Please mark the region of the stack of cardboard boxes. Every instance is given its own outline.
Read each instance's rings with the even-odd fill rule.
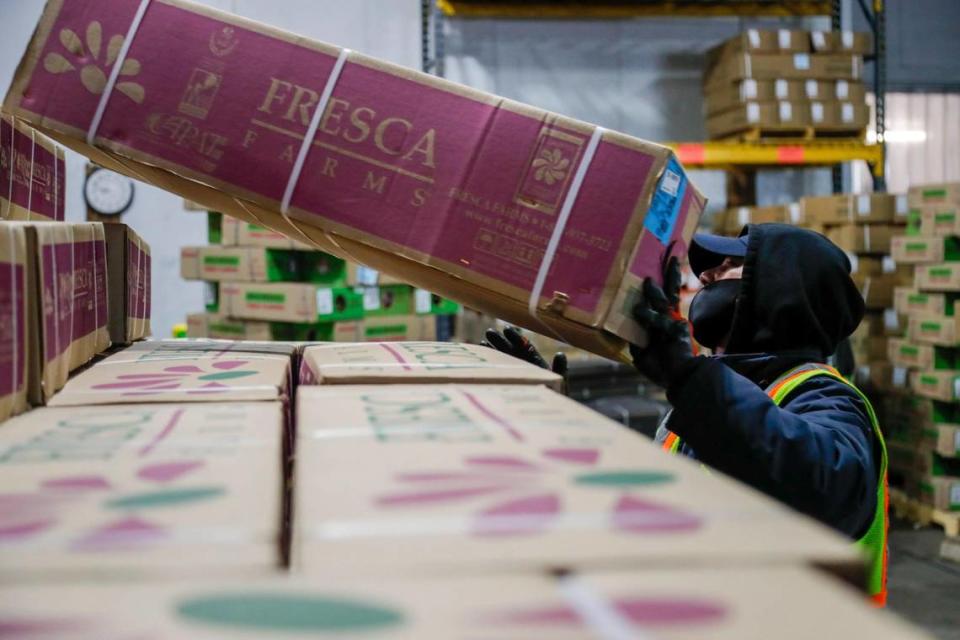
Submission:
[[[209,245],[201,247],[184,247],[181,252],[181,276],[189,280],[204,280],[207,285],[207,312],[188,316],[188,336],[228,339],[358,342],[363,341],[451,339],[457,305],[373,270],[316,250],[308,245],[261,226],[211,212],[208,216]]]
[[[945,511],[960,509],[960,358],[960,324],[956,320],[954,305],[960,294],[960,183],[919,185],[910,189],[908,196],[911,222],[905,234],[893,239],[893,253],[897,262],[915,267],[915,283],[896,289],[895,308],[908,325],[907,337],[890,343],[890,357],[894,364],[908,370],[912,395],[890,398],[887,425],[890,434],[891,468],[909,496]]]
[[[863,56],[873,50],[870,34],[849,32],[801,31],[784,29],[767,31],[750,29],[710,50],[703,81],[707,132],[710,138],[795,136],[800,137],[822,136],[863,138],[865,128],[869,122],[869,111],[862,82]]]
[[[0,420],[46,402],[66,382],[69,372],[82,366],[114,343],[124,344],[149,334],[149,291],[150,261],[149,248],[127,226],[64,222],[65,167],[63,149],[18,121],[0,114]]]

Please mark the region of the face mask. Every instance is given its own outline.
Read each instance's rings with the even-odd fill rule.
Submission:
[[[741,289],[741,279],[729,279],[716,281],[702,288],[694,297],[690,305],[689,319],[693,328],[693,335],[697,342],[706,347],[715,350],[727,336],[731,330],[736,306],[736,301]]]

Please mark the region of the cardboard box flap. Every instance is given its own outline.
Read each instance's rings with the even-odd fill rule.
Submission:
[[[312,384],[400,383],[411,384],[427,382],[476,382],[530,384],[544,384],[559,389],[563,381],[559,375],[493,349],[477,345],[436,342],[369,342],[365,343],[334,343],[307,347],[304,351],[301,373],[301,383]]]

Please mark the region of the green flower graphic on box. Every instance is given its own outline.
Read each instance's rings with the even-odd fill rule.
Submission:
[[[115,381],[93,385],[93,389],[99,390],[122,391],[122,395],[139,396],[157,394],[172,390],[180,390],[192,394],[205,394],[223,392],[231,387],[222,382],[257,375],[257,370],[240,368],[251,363],[247,360],[219,360],[210,362],[198,361],[194,364],[168,366],[156,372],[150,373],[122,374],[116,376]]]
[[[80,66],[80,80],[84,87],[94,95],[102,94],[106,86],[111,67],[116,61],[124,42],[124,35],[113,35],[108,41],[102,64],[100,59],[103,41],[102,27],[100,21],[92,21],[86,27],[85,42],[71,29],[65,28],[60,31],[59,39],[65,50],[71,55],[71,60],[59,53],[51,52],[44,57],[43,64],[46,71],[53,74],[62,74],[74,71]],[[131,80],[118,80],[115,86],[117,91],[125,95],[138,104],[144,101],[145,91],[142,85]],[[137,76],[141,70],[140,61],[128,57],[123,61],[119,74],[120,78]]]
[[[609,525],[616,531],[633,534],[681,533],[699,529],[702,523],[697,516],[630,492],[638,489],[654,487],[675,481],[671,473],[636,469],[601,469],[582,472],[583,467],[594,467],[600,460],[600,449],[553,448],[540,451],[539,461],[517,456],[502,455],[470,456],[464,459],[461,469],[398,473],[394,479],[404,488],[376,497],[376,503],[383,508],[425,508],[433,505],[463,503],[480,505],[472,513],[472,534],[478,536],[507,536],[541,534],[558,525],[563,513],[563,493],[554,489],[559,478],[563,487],[573,485],[610,494],[612,503],[608,508]]]

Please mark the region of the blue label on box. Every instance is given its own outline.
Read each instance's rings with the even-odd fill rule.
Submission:
[[[678,216],[688,182],[686,175],[675,158],[671,156],[655,190],[650,207],[645,218],[644,226],[664,245],[669,245]]]

